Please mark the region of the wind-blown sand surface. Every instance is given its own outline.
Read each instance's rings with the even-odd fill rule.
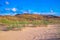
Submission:
[[[0,40],[60,40],[60,26],[58,25],[46,25],[49,27],[27,27],[25,28],[21,31],[0,31]]]

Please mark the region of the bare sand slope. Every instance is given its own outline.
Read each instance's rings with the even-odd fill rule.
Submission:
[[[0,40],[47,40],[45,39],[51,40],[60,40],[60,39],[57,38],[60,38],[60,31],[59,33],[60,29],[60,26],[56,25],[48,25],[48,27],[34,27],[36,28],[28,27],[25,28],[21,31],[0,31]],[[57,39],[55,39],[55,38],[56,38]]]

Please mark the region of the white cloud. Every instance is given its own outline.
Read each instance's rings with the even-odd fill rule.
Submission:
[[[23,10],[19,10],[23,13],[28,13],[30,12]]]
[[[23,13],[32,13],[33,10],[26,10],[28,11],[24,10],[19,10]]]
[[[9,2],[8,1],[5,2],[8,6]]]
[[[32,13],[33,10],[28,10],[29,13]]]
[[[51,10],[49,11],[52,13],[55,11]]]
[[[10,15],[10,13],[4,13],[4,15]],[[3,15],[3,14],[2,13],[2,15]]]
[[[23,13],[29,13],[27,11],[23,11]]]
[[[53,15],[56,13],[54,12],[53,13],[49,13],[47,14]]]
[[[44,12],[40,14],[47,15],[55,15],[57,13],[53,12]]]
[[[12,10],[14,12],[18,10],[15,8],[5,8],[5,10]]]
[[[33,12],[33,14],[42,14],[38,12],[37,12]]]
[[[12,8],[12,11],[16,12],[14,11],[18,10],[16,8]]]

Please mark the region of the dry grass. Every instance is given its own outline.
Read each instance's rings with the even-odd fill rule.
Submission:
[[[48,17],[36,14],[20,14],[22,15],[9,16],[0,16],[0,30],[2,28],[4,30],[11,30],[15,28],[18,29],[20,29],[24,27],[35,27],[43,25],[45,26],[49,24],[60,24],[60,17],[56,18],[53,17],[51,18],[47,16]]]

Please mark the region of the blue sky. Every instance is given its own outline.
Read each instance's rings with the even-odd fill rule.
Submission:
[[[32,12],[35,13],[47,14],[51,14],[49,13],[52,12],[54,13],[50,13],[56,15],[60,15],[60,0],[0,0],[0,14],[11,14],[11,15],[14,14],[23,12],[27,12],[28,11],[32,13]],[[12,13],[12,12],[13,12],[14,13]]]

